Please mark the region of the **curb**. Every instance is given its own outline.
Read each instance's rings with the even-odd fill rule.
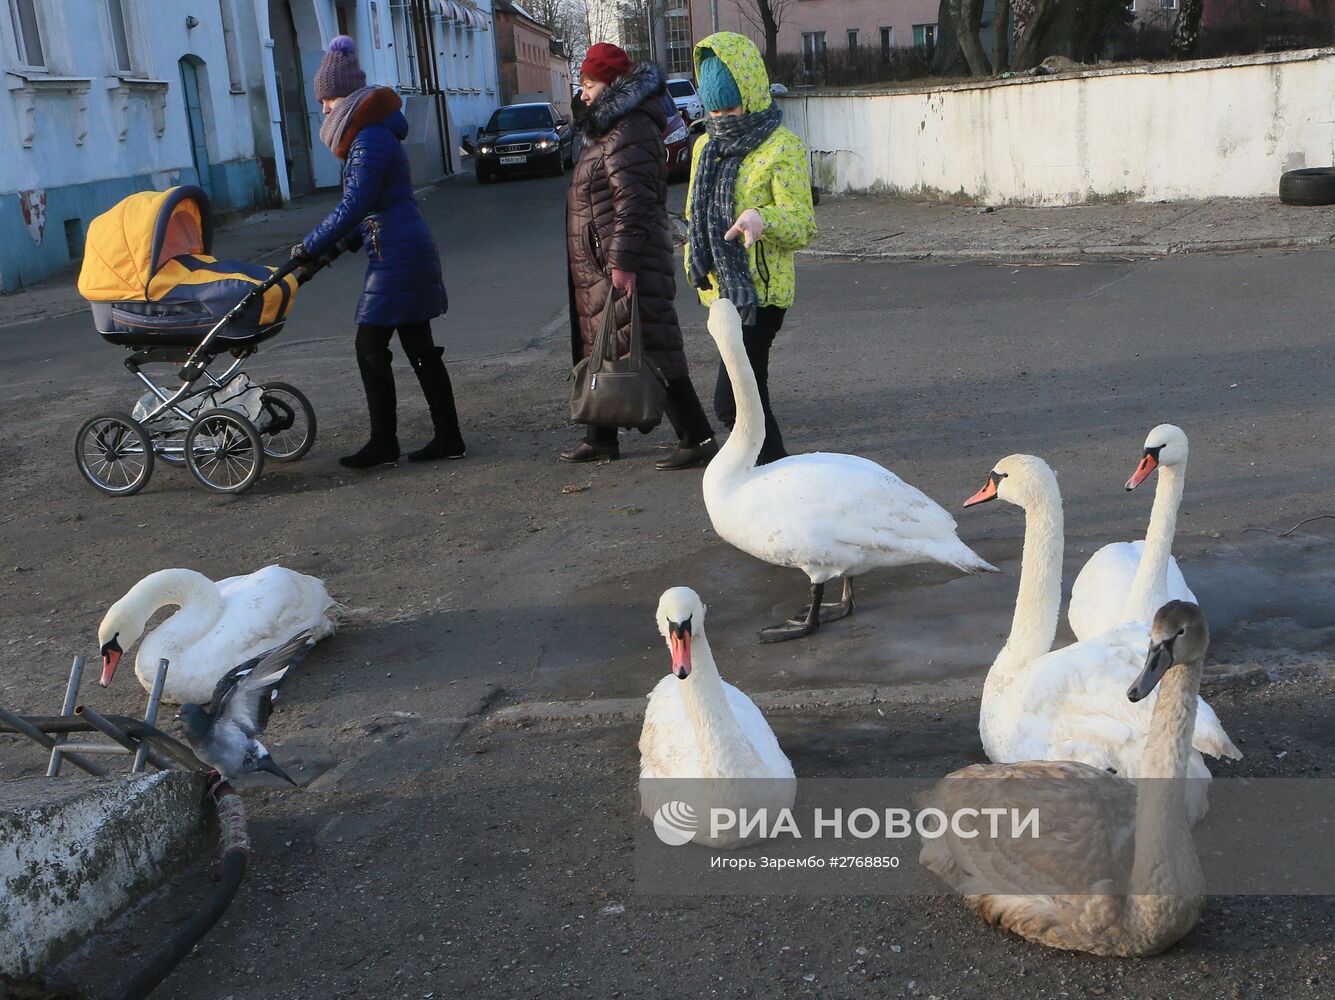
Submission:
[[[784,713],[823,709],[855,708],[881,704],[901,705],[954,702],[977,699],[981,694],[982,677],[939,682],[930,682],[889,687],[863,686],[760,692],[751,696],[756,706],[767,712]],[[509,706],[498,711],[487,720],[489,724],[504,727],[521,727],[537,723],[580,723],[592,721],[612,724],[635,721],[643,717],[647,697],[568,701],[527,702]]]
[[[984,677],[979,676],[936,682],[911,683],[889,686],[858,686],[761,692],[751,696],[756,706],[766,713],[784,714],[815,710],[847,709],[881,705],[899,706],[954,703],[980,700]],[[638,721],[643,717],[647,696],[635,698],[524,702],[502,708],[486,719],[488,725],[506,728],[521,728],[536,724],[582,724],[587,723],[618,724]],[[1230,689],[1255,686],[1270,681],[1266,667],[1250,663],[1214,664],[1211,673],[1202,679],[1202,695]]]
[[[886,251],[867,251],[804,249],[797,252],[801,255],[821,259],[844,260],[908,260],[999,261],[1045,260],[1068,261],[1082,258],[1125,258],[1148,259],[1183,254],[1273,249],[1297,249],[1335,245],[1335,234],[1321,236],[1276,238],[1262,238],[1216,241],[1186,241],[1162,244],[1125,244],[1007,249],[905,249]]]

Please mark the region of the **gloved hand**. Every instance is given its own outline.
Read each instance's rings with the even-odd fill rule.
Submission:
[[[738,235],[742,236],[745,247],[749,248],[759,239],[765,227],[764,221],[757,209],[747,209],[739,215],[732,226],[724,235],[725,240],[734,240]]]
[[[290,251],[290,257],[295,260],[304,259],[310,256],[303,243],[298,243],[293,245]]]
[[[614,267],[611,273],[611,279],[613,287],[629,294],[635,292],[636,282],[636,276],[635,272],[622,270]]]

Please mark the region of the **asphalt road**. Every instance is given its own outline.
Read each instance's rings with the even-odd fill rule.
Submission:
[[[247,495],[220,499],[161,466],[144,493],[117,501],[92,494],[74,472],[69,442],[84,415],[135,399],[135,386],[81,316],[0,332],[0,459],[7,472],[0,516],[0,635],[5,638],[0,704],[35,713],[56,710],[70,653],[88,651],[103,609],[148,571],[184,564],[218,578],[275,562],[324,577],[350,619],[289,681],[265,742],[303,788],[247,787],[258,857],[233,911],[163,996],[548,996],[578,987],[587,995],[706,995],[991,996],[1027,968],[1034,995],[1323,996],[1331,933],[1328,904],[1251,900],[1214,909],[1198,935],[1157,962],[1117,966],[1032,950],[980,926],[954,900],[784,903],[765,911],[754,900],[671,903],[638,895],[633,878],[635,731],[590,723],[539,735],[491,727],[497,708],[532,701],[642,697],[667,667],[651,609],[666,586],[693,585],[710,605],[710,640],[726,677],[747,692],[960,683],[965,702],[878,707],[857,720],[790,714],[778,734],[802,773],[875,774],[903,765],[926,777],[977,758],[975,686],[1009,626],[1023,525],[1019,512],[1000,504],[960,512],[1000,456],[1018,450],[1044,455],[1058,471],[1068,517],[1067,581],[1096,545],[1143,534],[1150,490],[1122,491],[1150,426],[1176,421],[1191,435],[1191,462],[1175,551],[1212,620],[1215,663],[1262,663],[1284,680],[1215,703],[1225,724],[1249,740],[1235,775],[1284,774],[1330,765],[1330,654],[1335,645],[1335,520],[1315,521],[1285,539],[1278,532],[1334,508],[1335,368],[1329,361],[1335,251],[1267,252],[1047,267],[802,261],[798,302],[776,346],[772,390],[792,450],[853,451],[883,463],[956,512],[961,535],[1004,572],[970,579],[927,567],[864,577],[858,614],[803,642],[760,648],[752,630],[796,609],[807,589],[799,573],[768,568],[715,537],[700,501],[699,473],[660,474],[651,465],[671,434],[626,437],[621,462],[575,470],[554,460],[577,432],[566,423],[566,330],[550,323],[564,305],[560,180],[524,179],[479,189],[462,177],[425,200],[445,258],[453,309],[441,325],[471,454],[468,461],[350,473],[335,463],[366,434],[348,321],[361,272],[345,264],[305,291],[286,333],[252,367],[305,388],[321,417],[320,439],[306,460],[267,471]],[[155,904],[112,945],[95,946],[69,976],[96,985],[114,953],[116,981],[142,957],[160,912]],[[717,356],[684,289],[680,309],[697,384],[707,398]],[[126,669],[113,687],[86,692],[101,712],[135,712],[143,698]],[[401,432],[408,445],[427,436],[425,407],[401,370]],[[41,773],[43,755],[0,742],[0,780]],[[862,947],[884,962],[874,978],[850,971]]]

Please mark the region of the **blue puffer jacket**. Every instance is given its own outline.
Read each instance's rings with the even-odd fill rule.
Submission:
[[[355,318],[357,323],[389,327],[429,320],[446,312],[447,302],[436,245],[415,201],[407,159],[401,144],[408,133],[407,121],[398,109],[401,103],[395,91],[381,87],[361,101],[348,125],[334,155],[344,154],[342,199],[335,210],[302,240],[307,253],[317,257],[345,237],[366,250],[369,263]]]

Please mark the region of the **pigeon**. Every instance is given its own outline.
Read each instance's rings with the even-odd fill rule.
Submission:
[[[303,631],[283,645],[232,668],[217,683],[208,709],[193,703],[183,704],[176,717],[184,727],[186,739],[199,759],[212,766],[220,776],[214,786],[249,772],[264,771],[275,775],[295,786],[295,781],[279,767],[256,737],[263,733],[269,719],[278,686],[292,667],[299,665],[315,642],[309,631]]]

